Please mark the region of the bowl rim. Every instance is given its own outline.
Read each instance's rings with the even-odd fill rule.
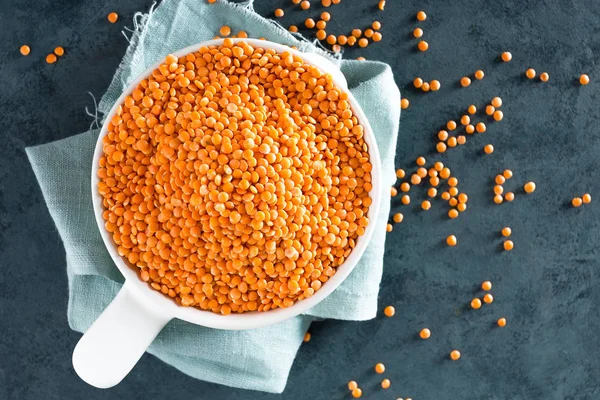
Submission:
[[[130,289],[136,294],[141,306],[161,315],[179,319],[195,324],[212,328],[231,330],[254,329],[274,324],[297,316],[316,306],[340,286],[353,270],[366,250],[374,232],[382,198],[382,171],[380,156],[374,133],[364,112],[348,88],[342,74],[332,73],[334,84],[346,90],[349,96],[348,100],[354,113],[364,128],[364,139],[369,148],[369,158],[372,166],[371,177],[372,189],[370,193],[372,203],[367,214],[370,222],[366,228],[365,234],[357,239],[355,247],[343,263],[337,267],[334,275],[317,291],[311,297],[295,302],[292,306],[261,312],[232,313],[226,316],[194,307],[183,307],[161,293],[149,287],[148,283],[141,280],[135,270],[117,253],[117,246],[104,226],[102,198],[97,189],[99,179],[97,174],[100,159],[103,154],[103,139],[108,130],[108,126],[117,108],[136,87],[144,79],[164,61],[161,59],[143,71],[133,82],[129,84],[106,115],[96,142],[92,163],[91,180],[92,199],[96,222],[106,248],[115,264],[125,279]],[[323,57],[310,53],[304,53],[284,45],[264,40],[244,38],[237,38],[233,42],[245,42],[256,48],[273,49],[279,52],[288,51],[301,57],[306,63],[314,65],[327,72],[331,71],[333,64]],[[175,56],[180,57],[206,46],[221,45],[225,39],[213,39],[188,46],[173,52]]]

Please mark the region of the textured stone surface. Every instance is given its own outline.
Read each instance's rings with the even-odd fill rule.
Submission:
[[[170,397],[197,399],[348,399],[347,380],[357,379],[367,399],[410,397],[414,399],[598,399],[600,370],[598,238],[600,234],[599,211],[595,202],[576,211],[566,205],[573,196],[588,191],[596,195],[600,138],[596,124],[600,111],[598,106],[600,3],[592,1],[548,0],[544,2],[499,1],[388,1],[385,12],[375,10],[376,0],[348,1],[327,10],[334,16],[327,29],[339,35],[356,26],[364,28],[374,19],[382,21],[384,40],[365,49],[353,49],[345,55],[388,61],[394,68],[399,86],[412,105],[402,113],[397,166],[411,167],[419,154],[442,160],[453,170],[470,199],[468,211],[452,222],[445,215],[447,206],[436,199],[430,212],[418,210],[425,193],[414,192],[412,206],[403,206],[395,199],[393,209],[405,213],[405,219],[388,237],[380,306],[394,304],[397,316],[359,323],[327,321],[312,326],[312,340],[301,348],[286,391],[280,396],[244,391],[193,380],[147,354],[119,387],[102,392],[79,381],[71,366],[71,352],[80,335],[69,330],[66,319],[67,290],[63,249],[24,153],[24,147],[62,138],[86,130],[91,120],[82,111],[92,103],[87,90],[99,98],[107,86],[127,44],[120,32],[136,10],[147,10],[150,0],[96,2],[3,0],[1,10],[0,138],[0,399],[149,399]],[[503,97],[505,121],[488,124],[488,131],[442,157],[435,157],[433,136],[448,119],[458,119],[470,103],[482,106],[496,95]],[[300,24],[323,10],[315,4],[308,13],[293,9],[290,1],[260,0],[255,7],[265,16],[284,4],[284,25]],[[504,189],[517,191],[515,202],[496,206],[491,201],[492,177],[507,167],[516,175]],[[473,312],[465,308],[483,279],[493,280],[495,303]],[[431,47],[426,53],[417,53],[410,33],[417,25],[413,16],[423,8],[430,18],[420,24]],[[408,85],[417,74],[427,80],[440,79],[443,88],[437,93],[417,93]],[[499,230],[508,224],[513,230],[514,250],[510,253],[499,252]],[[392,388],[383,392],[373,371],[375,362],[385,362]],[[521,74],[529,67],[551,74],[547,84],[525,80]],[[481,67],[487,77],[462,90],[456,82]],[[42,59],[57,45],[65,46],[66,54],[56,65],[46,65]],[[519,188],[530,179],[539,187],[533,195],[525,196]],[[442,244],[448,233],[458,236],[459,245],[451,249]],[[513,61],[505,65],[496,61],[499,52],[512,51]],[[426,325],[433,333],[428,342],[418,339],[418,331]],[[464,354],[459,362],[448,361],[447,354],[456,347]],[[593,81],[585,88],[574,81],[584,71]],[[29,57],[20,57],[17,48],[26,42],[33,50]],[[506,329],[495,328],[492,323],[503,315],[509,320]],[[121,14],[115,26],[105,20],[110,10]],[[480,150],[491,142],[497,152],[485,157]]]

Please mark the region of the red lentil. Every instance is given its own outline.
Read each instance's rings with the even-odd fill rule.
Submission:
[[[112,12],[108,14],[107,18],[110,23],[116,23],[118,19],[118,14],[116,12]]]
[[[415,38],[419,38],[423,36],[423,30],[420,28],[415,28],[413,31],[413,35]]]
[[[512,59],[512,54],[509,52],[503,52],[501,55],[501,57],[502,61],[507,62],[511,61]]]
[[[446,240],[447,245],[453,247],[457,245],[457,239],[455,235],[451,235],[447,237]]]
[[[420,331],[419,335],[421,339],[425,340],[429,338],[430,338],[431,334],[430,330],[426,328],[425,328]]]
[[[479,309],[481,307],[482,303],[480,299],[478,298],[473,298],[470,304],[472,309]]]
[[[25,56],[29,55],[31,50],[29,46],[27,45],[22,45],[20,48],[20,53],[24,56]]]
[[[387,306],[386,308],[385,306],[384,312],[385,316],[390,317],[394,316],[395,312],[395,308],[392,306]]]
[[[481,286],[482,290],[487,291],[491,290],[492,288],[492,283],[489,281],[484,281]]]
[[[498,318],[497,325],[500,327],[505,327],[507,322],[506,319],[507,318],[500,318],[499,320]]]
[[[582,200],[584,204],[590,204],[592,199],[590,194],[588,193],[587,193],[582,196]]]
[[[547,82],[549,79],[549,74],[546,72],[544,72],[540,74],[540,80],[543,82]]]
[[[477,80],[479,80],[483,79],[485,75],[483,70],[477,70],[474,75]]]
[[[383,379],[381,383],[381,387],[384,389],[388,389],[390,387],[391,383],[389,379]]]
[[[483,299],[486,304],[491,304],[493,301],[494,300],[492,295],[488,293],[484,295]]]
[[[379,374],[383,374],[385,371],[385,365],[382,363],[377,363],[375,367],[375,371]]]
[[[450,358],[454,361],[459,360],[461,356],[461,353],[457,350],[453,350],[450,354]]]
[[[504,250],[509,251],[513,249],[514,247],[514,243],[510,240],[505,240],[503,246]]]
[[[579,81],[581,85],[587,85],[590,81],[589,76],[585,74],[583,74],[579,77]]]
[[[536,186],[534,182],[529,182],[525,184],[524,187],[525,192],[529,194],[534,192],[536,188]]]
[[[280,8],[278,10],[277,8],[274,12],[275,17],[283,17],[284,15],[284,10]]]
[[[535,78],[536,74],[536,71],[532,68],[530,68],[526,70],[525,74],[528,79],[532,79]]]
[[[417,46],[420,51],[424,52],[428,50],[429,46],[427,42],[422,40],[422,41],[419,42]]]

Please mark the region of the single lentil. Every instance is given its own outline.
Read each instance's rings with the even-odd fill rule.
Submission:
[[[449,235],[446,239],[446,241],[447,245],[453,247],[457,245],[457,239],[455,235]]]
[[[421,330],[419,334],[420,338],[425,340],[429,338],[430,338],[431,334],[430,330],[427,328],[425,328]]]
[[[390,317],[394,316],[395,312],[395,308],[392,306],[387,306],[386,308],[385,306],[384,312],[385,316]]]
[[[484,295],[483,300],[486,304],[491,304],[493,301],[494,300],[492,295],[488,293]]]
[[[481,286],[482,290],[487,291],[491,290],[492,288],[492,283],[489,281],[484,281]]]
[[[20,53],[24,56],[25,56],[29,55],[31,50],[29,46],[27,45],[22,45],[20,48]]]
[[[526,70],[525,74],[528,79],[532,79],[535,78],[536,74],[536,71],[532,68],[530,68]]]
[[[118,19],[118,14],[116,12],[112,12],[108,14],[107,18],[110,23],[116,23]]]
[[[418,44],[417,46],[419,51],[423,52],[427,51],[429,47],[429,44],[425,41],[421,40]]]
[[[501,55],[501,57],[502,61],[507,62],[511,61],[512,59],[512,54],[509,52],[503,52]]]
[[[459,360],[461,356],[461,353],[457,350],[453,350],[450,354],[450,358],[454,361]]]
[[[527,182],[524,186],[524,191],[529,194],[534,192],[536,188],[536,186],[534,182]]]
[[[509,251],[513,249],[514,247],[514,243],[510,240],[506,240],[505,242],[504,240],[503,246],[504,250]]]
[[[479,309],[481,307],[482,303],[480,299],[478,298],[473,298],[470,304],[472,309]]]

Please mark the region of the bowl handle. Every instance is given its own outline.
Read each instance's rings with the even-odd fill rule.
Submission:
[[[127,282],[126,282],[115,298],[86,332],[77,344],[73,352],[72,361],[74,369],[81,379],[93,386],[99,388],[109,388],[118,384],[132,369],[161,330],[171,318],[151,310],[140,301],[135,295]]]

